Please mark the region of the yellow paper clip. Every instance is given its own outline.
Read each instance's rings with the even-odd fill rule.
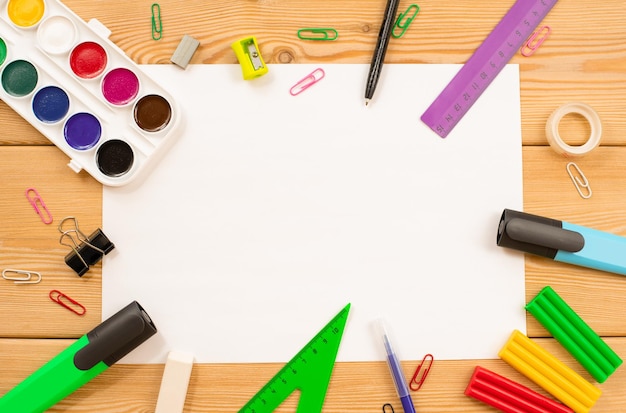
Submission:
[[[331,41],[338,39],[338,33],[336,29],[330,28],[304,28],[299,30],[298,30],[297,34],[299,39],[306,40]]]
[[[252,36],[233,42],[230,47],[234,50],[241,67],[244,80],[253,79],[262,76],[268,72],[268,69],[261,55],[259,46],[255,37]]]
[[[290,93],[292,96],[296,96],[324,78],[325,74],[324,69],[318,68],[312,72],[304,78],[299,81],[290,89]]]
[[[587,413],[597,401],[602,391],[590,383],[573,370],[565,365],[555,357],[518,330],[514,330],[508,341],[499,353],[499,357],[525,376],[534,382],[563,403],[577,413]]]
[[[528,57],[532,55],[541,45],[547,38],[551,31],[550,26],[544,25],[539,29],[532,34],[526,41],[522,47],[520,52],[523,56]]]
[[[419,12],[420,8],[417,4],[411,4],[406,11],[400,14],[393,28],[391,33],[394,38],[399,38],[403,36],[408,28]],[[396,29],[401,29],[400,33],[396,33]],[[411,11],[413,14],[407,17]]]

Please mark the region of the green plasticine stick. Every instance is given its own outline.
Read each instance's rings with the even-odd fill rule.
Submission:
[[[45,411],[80,387],[88,382],[156,333],[156,328],[141,306],[134,301],[75,342],[11,390],[0,399],[0,412],[23,413],[40,413]]]
[[[602,339],[550,286],[546,286],[526,305],[526,309],[530,312],[599,383],[603,383],[622,363],[621,359]]]

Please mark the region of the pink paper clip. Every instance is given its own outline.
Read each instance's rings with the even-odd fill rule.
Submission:
[[[44,224],[52,224],[53,220],[52,216],[39,194],[34,188],[28,188],[25,193],[26,197],[37,213],[41,219]]]
[[[290,90],[290,93],[292,96],[296,96],[304,91],[325,77],[325,73],[323,69],[317,68],[312,72],[293,86]]]
[[[71,311],[80,316],[84,315],[86,312],[86,308],[81,304],[75,300],[63,293],[57,290],[52,290],[49,294],[50,299],[55,302]],[[66,301],[70,303],[71,304],[67,304]]]
[[[413,391],[418,391],[421,387],[425,381],[427,376],[434,361],[434,357],[430,354],[426,354],[421,362],[417,368],[409,384],[410,389]]]
[[[541,45],[547,38],[551,31],[550,26],[544,25],[539,29],[532,34],[527,40],[522,47],[520,51],[523,56],[528,57],[532,55]]]

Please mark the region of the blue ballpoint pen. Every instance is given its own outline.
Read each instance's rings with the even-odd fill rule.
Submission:
[[[377,324],[378,330],[382,337],[387,357],[386,358],[396,389],[405,413],[414,413],[416,412],[412,401],[406,381],[403,374],[400,362],[392,346],[383,321],[379,320]]]

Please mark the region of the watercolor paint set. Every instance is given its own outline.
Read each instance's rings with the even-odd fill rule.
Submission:
[[[150,170],[178,136],[181,118],[174,100],[159,83],[150,78],[109,39],[110,31],[94,18],[88,24],[57,0],[0,0],[0,98],[71,158],[68,166],[76,172],[85,170],[104,185],[119,186],[127,184]]]

